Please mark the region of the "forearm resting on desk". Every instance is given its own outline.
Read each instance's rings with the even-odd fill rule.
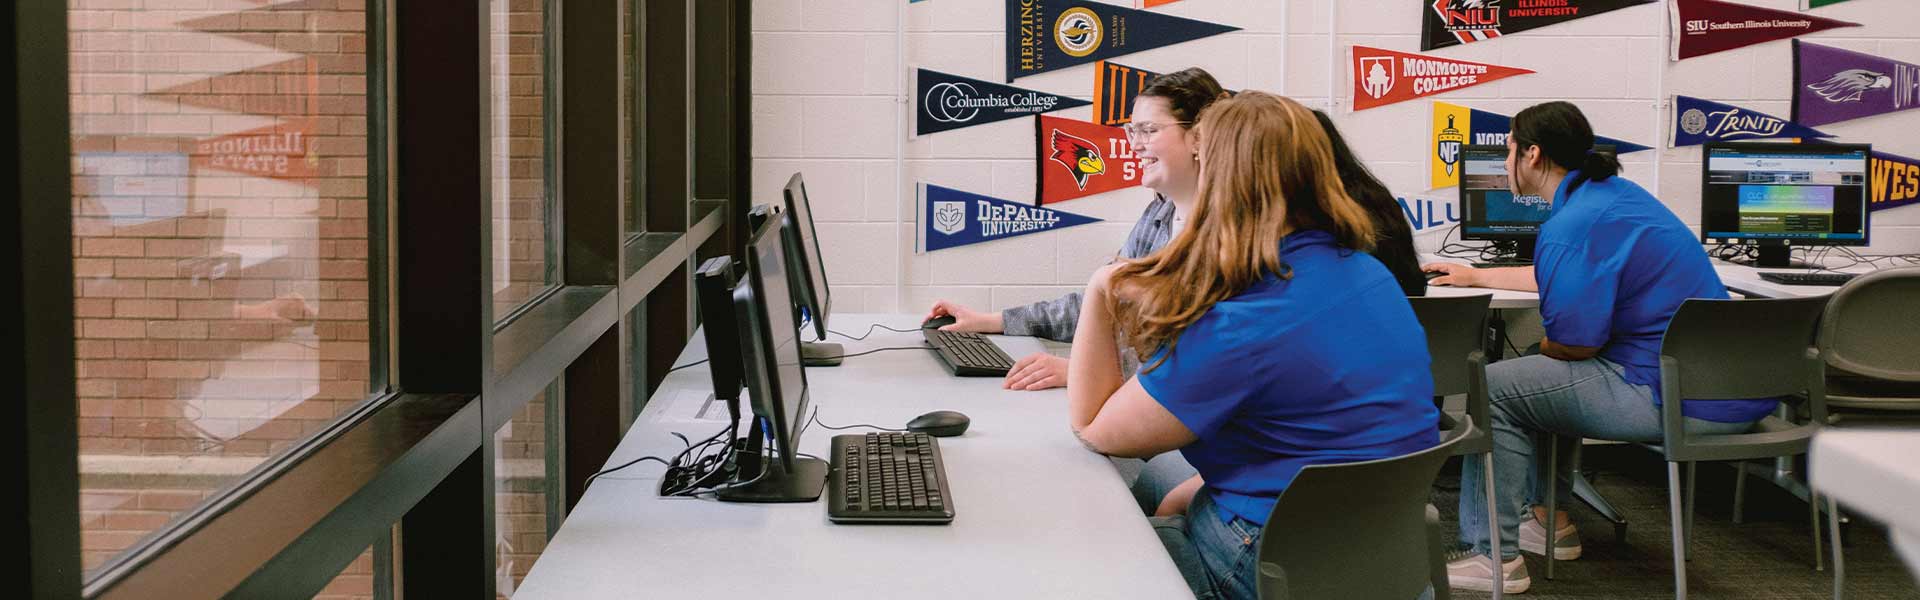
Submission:
[[[1103,269],[1088,287],[1076,334],[1077,341],[1071,353],[1068,372],[1068,387],[1070,426],[1082,443],[1095,452],[1113,456],[1146,458],[1190,444],[1196,439],[1195,435],[1142,387],[1137,377],[1123,377],[1110,307],[1111,293],[1105,280],[1111,269]]]
[[[1090,285],[1084,294],[1074,337],[1076,341],[1069,354],[1068,386],[1070,424],[1077,433],[1090,425],[1108,400],[1123,383],[1120,367],[1119,349],[1115,338],[1112,315],[1108,307],[1107,290],[1102,286]],[[1096,281],[1104,279],[1109,269],[1103,269],[1094,276]]]

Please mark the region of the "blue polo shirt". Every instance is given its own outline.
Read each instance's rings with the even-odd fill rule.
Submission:
[[[1385,266],[1368,254],[1337,247],[1330,233],[1313,230],[1292,233],[1282,241],[1281,260],[1292,269],[1290,280],[1269,275],[1241,293],[1218,303],[1179,335],[1177,344],[1145,361],[1150,366],[1164,355],[1165,362],[1137,376],[1144,389],[1199,438],[1180,451],[1206,481],[1205,490],[1226,513],[1263,526],[1277,498],[1301,468],[1312,464],[1362,461],[1396,456],[1429,448],[1439,442],[1425,335],[1399,285]]]
[[[1626,382],[1649,386],[1656,406],[1661,403],[1659,380],[1659,348],[1669,322],[1682,303],[1689,298],[1725,299],[1729,296],[1696,236],[1661,202],[1638,185],[1619,176],[1572,186],[1582,178],[1577,170],[1561,182],[1548,219],[1540,227],[1534,260],[1542,318],[1547,338],[1562,345],[1602,348],[1598,355],[1623,367]],[[1717,422],[1745,422],[1759,419],[1777,407],[1776,399],[1755,400],[1684,401],[1681,412],[1687,416]]]

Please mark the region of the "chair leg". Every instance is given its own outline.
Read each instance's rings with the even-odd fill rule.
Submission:
[[[1668,462],[1669,500],[1672,530],[1673,556],[1676,600],[1686,600],[1685,550],[1685,518],[1682,512],[1680,464],[1676,462]]]
[[[1497,495],[1494,488],[1494,470],[1492,464],[1493,453],[1489,452],[1483,461],[1484,471],[1484,484],[1491,552],[1489,558],[1496,581],[1492,591],[1492,600],[1502,600],[1504,596],[1503,590],[1504,586],[1501,529],[1498,523]]]
[[[1555,567],[1554,536],[1557,527],[1558,445],[1558,436],[1549,433],[1546,437],[1547,455],[1548,459],[1545,465],[1545,472],[1539,476],[1547,482],[1546,499],[1546,523],[1541,523],[1547,539],[1543,553],[1546,565],[1545,574],[1546,579],[1551,580],[1555,577]]]
[[[1744,496],[1747,480],[1744,461],[1734,463],[1736,478],[1734,490],[1734,500],[1732,516],[1732,522],[1736,524],[1743,523]]]
[[[1811,490],[1808,504],[1810,517],[1816,571],[1824,571],[1824,552],[1821,546],[1820,504],[1817,492]]]
[[[1830,495],[1826,498],[1828,507],[1830,540],[1833,554],[1832,561],[1835,568],[1833,572],[1834,582],[1834,600],[1841,600],[1843,596],[1844,568],[1843,549],[1841,540],[1840,519],[1837,503]]]
[[[1687,462],[1686,467],[1686,484],[1684,489],[1686,506],[1686,515],[1685,524],[1686,528],[1685,549],[1685,556],[1687,560],[1691,560],[1691,545],[1694,535],[1695,500],[1697,496],[1697,489],[1695,476],[1697,471],[1698,462]]]

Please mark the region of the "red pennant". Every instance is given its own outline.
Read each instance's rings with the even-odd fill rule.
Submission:
[[[1352,46],[1351,53],[1353,70],[1352,83],[1353,110],[1357,111],[1440,94],[1514,76],[1535,73],[1531,70],[1443,58],[1362,46]]]
[[[1036,136],[1038,183],[1036,196],[1040,205],[1064,201],[1140,185],[1140,172],[1138,163],[1122,128],[1047,115],[1038,115]]]
[[[302,180],[312,178],[316,170],[313,162],[316,158],[311,152],[311,123],[305,119],[263,127],[194,142],[190,163],[197,168],[214,169],[285,180]]]
[[[1143,0],[1143,7],[1149,8],[1166,4],[1178,1],[1179,0]]]
[[[1860,26],[1860,24],[1835,20],[1789,11],[1772,9],[1718,0],[1675,0],[1671,6],[1672,56],[1676,61],[1771,41],[1786,39],[1835,28]]]

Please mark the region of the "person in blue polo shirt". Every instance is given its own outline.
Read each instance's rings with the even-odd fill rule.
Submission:
[[[1489,548],[1485,516],[1482,456],[1468,456],[1462,471],[1460,540],[1465,547],[1448,556],[1451,587],[1489,592],[1497,578],[1507,593],[1523,592],[1531,583],[1518,550],[1541,554],[1550,548],[1561,561],[1579,557],[1579,537],[1563,512],[1554,516],[1553,535],[1548,535],[1541,503],[1544,483],[1533,476],[1534,432],[1558,433],[1570,444],[1584,438],[1656,443],[1662,439],[1658,352],[1668,323],[1681,304],[1689,298],[1727,299],[1728,295],[1695,235],[1663,204],[1640,186],[1616,176],[1621,166],[1611,154],[1594,151],[1594,131],[1580,110],[1568,102],[1552,102],[1527,108],[1513,118],[1506,167],[1515,196],[1547,196],[1553,208],[1540,229],[1533,267],[1479,269],[1457,264],[1427,264],[1426,270],[1446,273],[1432,284],[1538,291],[1545,334],[1539,354],[1496,362],[1487,368],[1495,449],[1492,453],[1502,548]],[[1682,405],[1687,430],[1707,434],[1744,432],[1777,406],[1774,400],[1688,401]],[[1503,562],[1502,577],[1495,578],[1487,558],[1497,551]],[[1523,501],[1534,506],[1523,523]],[[1570,486],[1558,487],[1563,506]]]
[[[1258,537],[1279,495],[1305,465],[1382,459],[1430,448],[1439,441],[1424,333],[1393,274],[1369,253],[1375,234],[1368,214],[1342,188],[1327,137],[1310,110],[1289,99],[1260,92],[1244,92],[1206,108],[1198,125],[1199,203],[1186,229],[1159,252],[1099,269],[1086,288],[1068,371],[1070,427],[1089,449],[1111,456],[1146,457],[1178,449],[1198,472],[1182,514],[1153,518],[1156,531],[1198,598],[1255,598]],[[1129,378],[1120,371],[1118,337],[1145,358],[1139,375]]]

